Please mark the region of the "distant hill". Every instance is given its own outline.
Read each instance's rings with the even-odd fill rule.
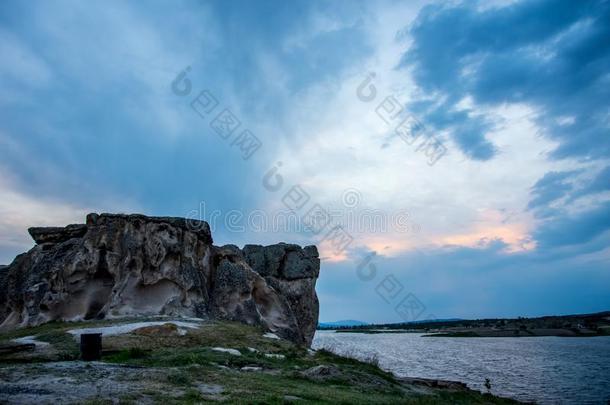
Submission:
[[[344,320],[333,322],[320,322],[318,325],[318,329],[350,328],[369,327],[383,326],[387,327],[388,325],[395,326],[414,325],[424,323],[428,324],[432,323],[451,322],[460,321],[463,319],[457,318],[451,318],[449,319],[432,319],[398,323],[378,325],[379,324],[372,324],[361,321],[355,320]]]
[[[358,325],[337,325],[329,328],[319,325],[318,329],[335,329],[342,332],[363,333],[410,332],[418,331],[436,334],[433,336],[464,337],[493,337],[522,336],[585,336],[610,335],[610,311],[600,313],[536,317],[532,318],[519,317],[515,318],[457,319],[444,319],[426,320],[398,323]]]
[[[339,320],[341,321],[329,322],[321,322],[318,324],[318,328],[322,329],[326,329],[340,327],[345,327],[364,326],[368,325],[368,323],[356,320]]]
[[[449,318],[445,319],[432,319],[413,321],[401,323],[397,323],[396,325],[400,324],[401,325],[417,324],[428,323],[433,323],[452,322],[461,321],[464,319],[460,318]]]

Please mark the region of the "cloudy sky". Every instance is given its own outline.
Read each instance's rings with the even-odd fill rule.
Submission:
[[[204,218],[212,223],[216,244],[274,243],[279,241],[319,245],[323,262],[318,286],[322,321],[349,319],[390,322],[431,318],[509,316],[591,312],[610,309],[610,2],[553,0],[460,2],[390,1],[242,1],[125,2],[60,0],[32,2],[2,1],[0,10],[0,264],[33,246],[27,227],[83,222],[87,212],[126,212]],[[344,230],[344,244],[338,247],[329,231]]]

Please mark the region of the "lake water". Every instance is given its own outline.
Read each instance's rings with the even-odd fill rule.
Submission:
[[[314,349],[325,348],[336,353],[362,359],[376,355],[381,367],[401,376],[443,379],[465,382],[471,388],[483,391],[485,378],[489,378],[492,386],[491,392],[496,395],[545,404],[569,403],[588,404],[607,404],[610,399],[610,336],[585,338],[539,337],[500,338],[461,338],[425,337],[414,333],[385,334],[335,333],[331,331],[317,331],[313,343]]]

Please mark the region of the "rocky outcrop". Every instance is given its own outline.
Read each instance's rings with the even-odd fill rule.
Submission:
[[[320,264],[317,248],[313,246],[302,247],[291,244],[278,244],[269,246],[251,245],[244,246],[243,253],[245,260],[252,269],[265,279],[266,283],[281,294],[288,304],[298,315],[296,320],[298,327],[305,335],[313,337],[318,321],[318,311],[319,305],[317,296],[315,292],[315,284],[319,274]]]
[[[87,225],[83,224],[74,224],[64,227],[33,227],[28,229],[28,231],[37,244],[50,243],[54,244],[63,242],[73,238],[79,238],[85,235],[87,231]]]
[[[315,285],[319,272],[319,258],[315,246],[302,247],[282,243],[270,246],[246,245],[243,250],[233,245],[215,247],[207,222],[178,218],[115,214],[88,214],[86,224],[69,225],[63,228],[29,228],[30,233],[37,245],[28,252],[20,255],[7,267],[0,271],[0,329],[36,325],[55,320],[80,320],[149,315],[164,315],[233,320],[262,326],[268,330],[300,344],[310,345],[317,324],[318,306]]]

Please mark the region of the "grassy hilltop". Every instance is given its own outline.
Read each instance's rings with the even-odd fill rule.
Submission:
[[[36,349],[11,353],[0,350],[0,400],[0,403],[87,403],[91,404],[130,403],[153,403],[166,404],[217,401],[232,403],[395,403],[418,404],[453,403],[511,403],[515,402],[469,390],[459,383],[414,379],[401,379],[380,369],[377,365],[339,356],[324,350],[312,351],[264,333],[260,328],[232,322],[205,322],[194,328],[182,329],[171,323],[140,328],[125,334],[104,337],[102,362],[80,362],[77,340],[67,331],[79,328],[117,324],[116,320],[74,323],[52,323],[33,328],[21,329],[0,335],[0,349],[16,344],[14,339],[23,338],[28,342],[35,339]]]

